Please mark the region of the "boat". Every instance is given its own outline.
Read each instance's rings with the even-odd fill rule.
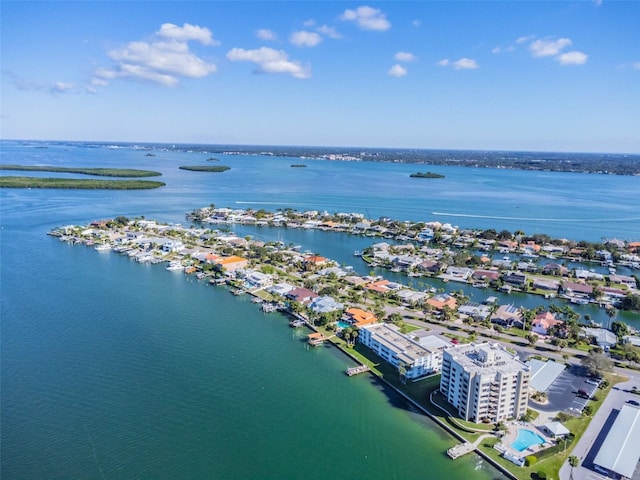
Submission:
[[[266,313],[270,313],[276,311],[277,309],[277,305],[269,302],[266,302],[262,304],[262,311]]]
[[[355,250],[353,254],[353,255],[357,257],[361,257],[362,255],[362,251],[358,250]]]
[[[102,243],[100,244],[99,244],[94,247],[96,251],[106,251],[111,250],[112,246],[108,243]]]
[[[579,305],[587,305],[589,302],[589,300],[581,298],[572,297],[570,300],[571,303]]]
[[[166,270],[171,271],[175,271],[184,270],[185,267],[182,265],[180,261],[171,261],[167,267],[166,266]]]

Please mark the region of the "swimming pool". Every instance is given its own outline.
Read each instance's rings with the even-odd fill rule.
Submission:
[[[517,439],[511,444],[512,448],[520,452],[521,452],[533,445],[543,444],[547,441],[545,439],[533,431],[525,429],[518,429]]]
[[[353,326],[347,322],[339,321],[337,323],[338,328],[345,329]]]

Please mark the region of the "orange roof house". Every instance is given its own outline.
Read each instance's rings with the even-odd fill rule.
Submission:
[[[365,287],[366,289],[374,291],[381,293],[385,293],[389,291],[390,289],[387,285],[390,283],[389,280],[384,279],[386,280],[381,280],[367,284]]]
[[[377,317],[371,312],[365,311],[358,308],[348,308],[343,317],[345,321],[357,327],[375,323],[378,321]]]
[[[230,256],[221,258],[216,261],[223,269],[225,271],[229,272],[244,268],[248,265],[248,260],[244,258],[237,256]]]
[[[206,255],[205,260],[206,262],[211,264],[216,263],[221,258],[220,256],[213,253],[210,253]]]
[[[304,264],[308,267],[316,266],[320,266],[326,264],[328,260],[327,258],[317,255],[312,255],[304,258]]]
[[[455,311],[457,304],[455,298],[447,294],[440,294],[442,295],[437,295],[427,300],[427,304],[433,307],[438,310],[442,310],[444,307],[448,307]]]
[[[550,312],[545,312],[537,315],[532,323],[532,331],[543,335],[547,335],[549,329],[554,326],[563,324],[564,322],[556,319],[554,315]]]

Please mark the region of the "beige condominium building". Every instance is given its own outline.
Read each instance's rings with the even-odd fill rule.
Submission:
[[[477,423],[485,421],[495,423],[507,419],[521,417],[526,411],[529,392],[529,367],[498,344],[487,343],[477,344],[472,344],[452,346],[444,349],[440,390],[450,404],[456,408],[460,416],[466,420]]]

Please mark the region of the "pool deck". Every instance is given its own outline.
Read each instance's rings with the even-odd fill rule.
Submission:
[[[541,451],[554,445],[554,441],[539,428],[535,425],[531,423],[519,421],[513,421],[506,424],[508,429],[502,438],[500,445],[500,451],[505,451],[516,457],[525,457],[528,455]],[[526,429],[534,432],[545,440],[544,445],[534,445],[522,451],[518,451],[511,446],[516,440],[519,429]]]

